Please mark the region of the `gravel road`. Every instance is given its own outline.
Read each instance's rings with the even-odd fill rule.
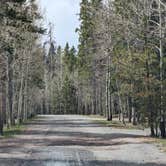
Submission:
[[[14,136],[14,138],[6,139],[0,139],[0,166],[166,166],[166,154],[159,150],[156,145],[150,143],[145,131],[137,130],[132,130],[114,129],[97,124],[90,118],[74,115],[59,115],[53,116],[38,116],[37,119],[27,123],[27,129],[21,134]]]

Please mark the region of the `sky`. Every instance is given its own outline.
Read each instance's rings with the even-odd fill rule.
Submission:
[[[60,45],[64,47],[67,41],[72,46],[73,44],[76,48],[78,44],[78,35],[75,31],[75,29],[79,27],[79,18],[78,20],[79,6],[80,0],[39,0],[40,5],[42,10],[45,15],[45,24],[49,25],[47,24],[51,21],[54,25],[55,31],[55,36],[57,44],[58,45]]]

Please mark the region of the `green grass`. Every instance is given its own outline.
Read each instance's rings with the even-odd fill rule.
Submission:
[[[32,117],[26,120],[26,121],[19,125],[17,123],[15,126],[9,127],[11,128],[4,127],[4,131],[3,136],[5,138],[9,138],[14,136],[15,135],[19,134],[25,130],[26,128],[25,124],[26,124],[34,120],[38,119],[38,117]]]
[[[25,128],[23,125],[16,125],[9,128],[6,128],[5,126],[4,130],[4,134],[3,137],[8,138],[13,137],[13,136],[21,133]]]

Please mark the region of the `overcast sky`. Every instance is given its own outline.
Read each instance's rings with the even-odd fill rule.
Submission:
[[[56,39],[58,45],[64,46],[66,42],[69,42],[70,45],[74,45],[77,46],[78,42],[78,35],[79,34],[75,33],[75,30],[79,25],[78,15],[77,15],[79,12],[79,6],[80,0],[39,0],[39,2],[41,5],[42,10],[45,11],[45,15],[48,25],[48,22],[52,22],[55,25]]]

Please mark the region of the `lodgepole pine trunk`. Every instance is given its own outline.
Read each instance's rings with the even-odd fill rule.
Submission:
[[[3,90],[1,89],[3,89],[2,85],[2,81],[0,79],[0,135],[3,135],[3,127],[4,121],[3,123],[4,118],[3,113]]]
[[[160,46],[159,52],[160,54],[160,94],[161,92],[160,99],[160,127],[161,137],[164,138],[166,137],[166,124],[165,115],[165,111],[163,107],[164,101],[164,97],[163,92],[164,88],[163,81],[164,77],[163,72],[163,56],[164,58],[163,51],[163,40],[162,42],[163,36],[163,32],[162,28],[163,30],[162,23],[162,11],[161,0],[158,0],[159,8],[159,26],[160,42],[159,40]]]

